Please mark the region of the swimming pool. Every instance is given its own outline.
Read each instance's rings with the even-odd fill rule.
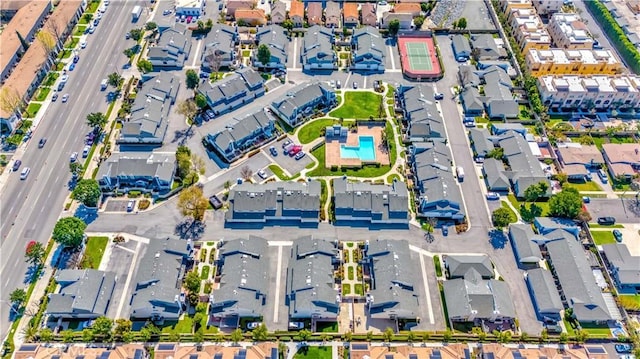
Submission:
[[[359,142],[358,146],[349,146],[341,145],[340,150],[340,156],[343,158],[356,158],[362,161],[372,161],[376,159],[376,156],[374,144],[374,140],[373,136],[359,136]]]

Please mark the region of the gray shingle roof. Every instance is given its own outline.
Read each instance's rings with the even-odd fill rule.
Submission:
[[[283,27],[276,25],[272,25],[259,28],[256,34],[256,39],[259,46],[264,44],[269,48],[271,56],[271,62],[286,65],[288,47],[289,41],[285,33],[285,29]],[[259,63],[257,59],[257,49],[254,53],[254,62]]]
[[[558,229],[544,235],[550,240],[546,243],[547,251],[567,301],[578,321],[582,322],[603,321],[611,320],[611,315],[608,311],[602,293],[595,280],[584,250],[576,238],[567,231]]]
[[[303,41],[303,45],[301,51],[303,65],[324,64],[328,65],[333,64],[337,61],[337,57],[333,49],[333,30],[316,25],[307,29]]]
[[[443,281],[444,294],[448,312],[450,318],[455,319],[467,319],[470,317],[486,319],[492,318],[496,316],[510,318],[515,318],[516,315],[508,286],[505,282],[493,279],[489,280],[483,280],[480,274],[476,270],[472,269],[465,274],[464,278]]]
[[[561,299],[555,285],[552,273],[550,271],[540,268],[528,270],[526,276],[529,287],[533,293],[533,297],[537,311],[543,315],[554,314],[559,316],[561,311],[564,309]]]
[[[209,57],[215,53],[219,56],[221,63],[233,61],[234,57],[235,45],[238,36],[237,29],[224,24],[214,24],[212,28],[208,33],[204,39],[204,48],[201,55],[201,60],[204,67],[208,69],[209,63]]]
[[[489,279],[494,277],[494,273],[492,263],[487,255],[447,255],[444,259],[446,268],[448,269],[448,276],[452,279],[464,277],[469,270],[473,269],[479,273],[483,279]]]
[[[475,66],[467,65],[459,65],[459,78],[463,87],[468,87],[470,86],[475,87],[479,86],[481,82],[479,76],[476,72]]]
[[[269,133],[268,129],[274,126],[274,120],[263,110],[258,111],[247,115],[226,126],[224,130],[206,136],[206,140],[214,145],[221,153],[230,154],[237,150],[239,156],[244,146],[249,145],[257,138],[261,135],[267,137]]]
[[[428,137],[431,139],[441,139],[445,138],[444,120],[437,107],[434,99],[435,93],[432,86],[419,85],[414,87],[404,87],[400,89],[401,93],[400,97],[403,105],[405,117],[410,123],[409,136],[416,138],[423,138]]]
[[[419,305],[418,295],[415,286],[418,281],[416,277],[417,273],[411,264],[409,246],[406,240],[394,240],[378,239],[369,242],[366,258],[372,267],[372,289],[368,292],[373,298],[370,307],[371,316],[390,317],[394,316],[399,319],[415,319],[417,315],[417,309]]]
[[[612,267],[612,271],[619,285],[632,287],[637,286],[640,281],[640,256],[632,256],[626,244],[616,243],[612,244],[607,244],[602,246],[602,249],[608,261]]]
[[[352,44],[355,44],[356,48],[353,52],[353,60],[355,63],[362,62],[372,62],[384,64],[385,54],[386,50],[383,38],[382,37],[377,29],[371,26],[367,26],[355,30],[352,39]]]
[[[453,48],[455,54],[458,55],[470,56],[471,52],[471,47],[467,38],[462,35],[458,34],[454,35],[453,34],[452,43]]]
[[[477,88],[473,87],[467,87],[462,93],[462,103],[466,112],[482,112],[484,109],[483,97],[480,94]]]
[[[521,263],[537,263],[542,260],[542,255],[539,246],[533,241],[536,236],[529,224],[512,224],[509,228],[509,236],[515,249],[517,259]]]
[[[177,23],[174,28],[167,29],[161,33],[157,43],[155,46],[149,48],[147,56],[149,60],[156,66],[162,66],[164,61],[168,61],[170,66],[183,66],[185,61],[188,57],[191,47],[191,32],[186,30],[185,26],[179,26]]]
[[[136,152],[115,152],[99,167],[96,177],[98,179],[108,178],[116,181],[118,177],[137,177],[153,179],[154,178],[167,182],[172,182],[176,167],[175,155],[171,154]]]
[[[492,35],[490,34],[476,34],[471,37],[471,44],[474,49],[478,48],[480,52],[479,54],[480,58],[492,58],[496,59],[502,56],[502,54],[499,50],[497,45]]]
[[[257,72],[250,68],[246,67],[237,71],[233,74],[213,83],[207,81],[199,86],[198,92],[204,94],[211,109],[217,114],[221,114],[244,105],[262,94],[262,85],[265,81]]]
[[[508,131],[499,138],[499,145],[504,151],[504,155],[511,168],[509,176],[516,187],[516,196],[520,197],[524,196],[524,192],[530,185],[542,182],[548,183],[548,180],[537,158],[533,154],[526,139],[520,134],[513,131]]]
[[[469,130],[470,138],[472,142],[473,147],[478,156],[485,157],[495,148],[492,141],[489,139],[490,133],[485,129],[473,128]]]
[[[485,181],[487,185],[488,189],[498,191],[504,191],[509,189],[510,185],[509,181],[507,177],[504,173],[504,167],[502,161],[497,160],[492,158],[488,158],[484,160],[483,167],[483,172],[485,176]]]
[[[101,271],[90,269],[84,270],[61,270],[56,276],[56,280],[61,287],[58,293],[50,295],[46,313],[56,317],[68,317],[95,318],[106,314],[115,287],[116,277],[115,273]]]
[[[307,113],[316,102],[318,98],[327,98],[326,94],[330,95],[327,97],[335,98],[334,91],[324,83],[317,81],[312,81],[300,84],[284,95],[272,102],[273,109],[288,122],[291,123],[295,118],[299,114]]]
[[[334,268],[333,261],[337,254],[337,250],[330,240],[316,239],[308,236],[299,239],[295,242],[287,273],[287,294],[289,302],[289,312],[290,318],[298,319],[317,318],[337,318],[339,307],[337,300],[339,292],[335,289],[333,274]]]
[[[247,239],[237,239],[224,242],[219,251],[221,277],[219,289],[213,291],[213,301],[211,305],[211,312],[218,316],[258,317],[262,315],[269,287],[268,278],[269,269],[268,250],[267,240],[259,237],[252,236]]]

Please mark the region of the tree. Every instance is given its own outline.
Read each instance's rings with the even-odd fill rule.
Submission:
[[[49,31],[42,29],[36,34],[36,38],[42,46],[47,54],[51,56],[52,52],[56,49],[56,42],[54,37]]]
[[[415,16],[417,17],[413,18],[413,22],[416,30],[417,30],[421,29],[423,24],[424,24],[425,18],[422,16]]]
[[[266,44],[262,44],[258,47],[257,54],[257,59],[262,65],[262,67],[266,67],[271,61],[271,54],[269,48]]]
[[[289,19],[285,19],[282,23],[281,26],[286,29],[290,32],[293,28],[294,26],[293,22]]]
[[[219,70],[221,66],[222,60],[222,54],[217,50],[213,49],[209,49],[207,53],[207,55],[204,60],[213,74],[214,74],[214,79],[217,79]]]
[[[81,179],[77,184],[72,193],[72,198],[80,202],[88,207],[96,207],[102,193],[99,185],[97,181],[93,179]]]
[[[26,301],[27,297],[26,291],[22,288],[18,288],[11,292],[9,296],[9,301],[15,306],[19,308],[21,308]]]
[[[587,330],[581,329],[575,333],[577,343],[585,343],[589,336],[589,332]]]
[[[501,229],[508,226],[511,221],[511,217],[512,213],[510,209],[504,207],[500,207],[492,212],[492,222],[494,226]]]
[[[388,27],[388,31],[391,36],[395,37],[397,34],[400,28],[400,23],[398,19],[393,19],[389,22]]]
[[[23,53],[24,52],[26,52],[30,46],[30,45],[18,31],[16,30],[15,32],[21,44]]]
[[[114,72],[109,74],[107,80],[108,80],[108,84],[113,87],[116,88],[120,87],[124,81],[124,79],[118,72]]]
[[[50,342],[53,338],[53,333],[51,329],[47,328],[44,328],[39,331],[37,337],[38,335],[39,340],[43,342]]]
[[[44,260],[46,253],[45,249],[42,243],[34,241],[30,241],[27,246],[25,252],[25,257],[27,262],[33,266],[40,267]]]
[[[252,331],[252,336],[254,341],[266,341],[268,336],[268,331],[266,325],[262,322],[259,326]]]
[[[199,328],[195,333],[193,338],[195,343],[200,343],[204,342],[204,332],[203,328]]]
[[[66,217],[59,220],[56,224],[53,231],[52,238],[62,246],[76,248],[81,246],[84,238],[84,232],[87,226],[83,221],[76,217]]]
[[[490,151],[487,155],[488,158],[493,158],[501,161],[504,156],[504,149],[500,147],[497,147]]]
[[[185,275],[184,284],[185,288],[190,292],[193,292],[198,293],[200,289],[201,279],[197,271],[195,270],[191,270],[193,271],[188,272],[186,276]]]
[[[240,174],[243,180],[248,181],[253,175],[253,171],[247,166],[243,166],[241,169]]]
[[[206,97],[203,94],[199,93],[195,96],[194,100],[196,105],[199,109],[203,109],[204,108],[208,105]]]
[[[82,164],[81,164],[76,161],[77,162],[70,163],[69,166],[70,171],[72,174],[73,175],[78,175],[82,172],[83,168]]]
[[[450,341],[453,335],[452,331],[449,329],[447,329],[443,334],[443,340],[446,342]]]
[[[11,87],[7,86],[3,86],[0,90],[0,109],[8,113],[12,113],[20,116],[20,111],[24,104],[24,102],[18,92],[18,91]]]
[[[133,40],[138,41],[143,37],[144,33],[144,29],[140,28],[138,28],[130,30],[130,35]]]
[[[188,69],[186,72],[186,85],[188,89],[193,89],[197,88],[199,81],[199,77],[196,71],[192,69]]]
[[[204,160],[202,157],[195,155],[191,155],[191,165],[192,170],[200,175],[204,175],[206,170],[206,165]]]
[[[410,331],[407,336],[407,341],[410,342],[410,343],[415,341],[417,337],[416,333],[412,331]]]
[[[113,320],[105,316],[99,316],[94,322],[92,326],[93,334],[98,337],[106,341],[110,339],[111,337],[113,325]]]
[[[240,329],[236,329],[231,333],[230,338],[233,343],[237,343],[241,341],[244,337],[242,332]]]
[[[178,103],[177,109],[177,113],[184,116],[188,119],[192,120],[198,112],[198,108],[194,100],[190,99],[188,99]]]
[[[132,321],[127,319],[124,319],[120,318],[122,319],[117,319],[115,322],[116,325],[114,330],[114,334],[118,337],[122,337],[127,333],[131,332],[132,328]]]
[[[575,218],[579,215],[583,205],[581,196],[577,189],[573,188],[564,188],[558,193],[550,198],[549,203],[549,216],[556,217],[571,218],[571,219]]]
[[[137,64],[137,68],[142,72],[144,73],[148,73],[153,71],[153,64],[148,60],[144,59],[140,59]]]
[[[535,202],[540,198],[546,196],[549,186],[546,182],[539,182],[539,183],[531,185],[527,187],[524,193],[524,197],[527,202]]]
[[[96,113],[92,113],[88,114],[86,119],[89,126],[94,128],[94,132],[101,132],[106,124],[107,124],[108,120],[104,114],[100,112],[94,112]]]
[[[467,19],[463,17],[459,19],[458,19],[457,23],[457,27],[460,29],[466,29],[467,25]]]
[[[312,334],[310,331],[306,329],[303,329],[299,331],[298,336],[300,337],[301,341],[306,341],[310,338]]]
[[[383,333],[383,338],[385,342],[391,342],[394,336],[394,332],[392,328],[388,327],[387,327]]]
[[[190,217],[197,221],[201,222],[204,218],[205,211],[208,207],[208,199],[204,196],[202,188],[198,186],[191,186],[184,189],[180,192],[177,205],[183,216]]]
[[[62,341],[65,343],[72,343],[75,339],[75,335],[73,330],[68,329],[66,330],[65,330],[60,333],[62,336]]]
[[[82,332],[82,341],[85,342],[92,342],[94,339],[95,335],[93,330],[89,328],[85,328]]]
[[[93,18],[93,14],[88,12],[83,14],[83,18],[87,23],[91,21]]]
[[[149,22],[145,24],[145,30],[150,31],[155,30],[157,28],[157,24],[154,22]]]

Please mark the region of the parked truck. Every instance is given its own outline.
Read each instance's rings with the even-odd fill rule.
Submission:
[[[132,22],[134,22],[138,21],[142,11],[142,7],[138,5],[136,5],[132,11]]]
[[[464,171],[462,167],[461,166],[457,166],[456,171],[457,177],[459,182],[463,182],[464,180]]]

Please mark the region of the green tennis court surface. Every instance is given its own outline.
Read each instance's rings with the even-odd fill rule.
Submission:
[[[427,47],[426,43],[416,42],[407,42],[405,44],[408,56],[409,63],[412,70],[421,71],[428,71],[432,70],[431,56]]]

